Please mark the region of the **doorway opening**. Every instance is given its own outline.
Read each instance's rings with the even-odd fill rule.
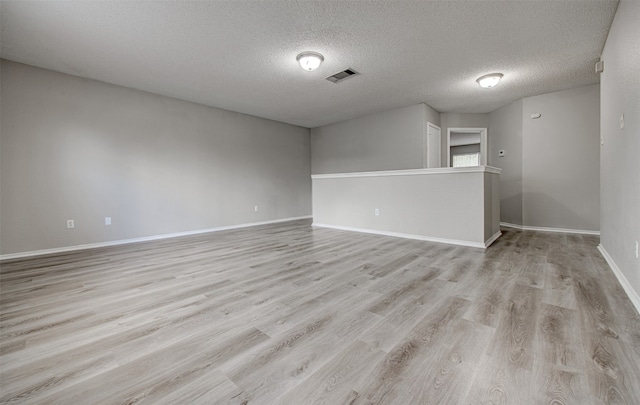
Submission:
[[[448,128],[447,133],[447,167],[463,167],[486,166],[487,162],[487,128]]]

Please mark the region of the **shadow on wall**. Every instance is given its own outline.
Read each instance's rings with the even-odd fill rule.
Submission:
[[[500,206],[500,221],[516,225],[522,225],[523,220],[522,217],[522,193],[521,192],[509,196],[505,198],[501,199]],[[503,187],[502,183],[500,187]]]
[[[577,205],[573,206],[569,206],[551,197],[547,194],[537,193],[523,193],[523,225],[527,226],[582,230],[591,231],[599,231],[599,223],[594,223],[588,214],[593,211],[590,206],[594,203],[590,201],[584,201]]]

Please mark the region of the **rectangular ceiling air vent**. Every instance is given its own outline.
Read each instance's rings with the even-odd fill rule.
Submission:
[[[350,68],[345,70],[328,77],[326,79],[334,83],[338,83],[348,78],[358,74],[359,73],[354,70]]]

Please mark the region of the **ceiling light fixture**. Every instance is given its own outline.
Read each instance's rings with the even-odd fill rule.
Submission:
[[[503,76],[503,74],[499,73],[491,73],[493,74],[488,74],[480,77],[476,80],[481,87],[486,88],[490,88],[496,86],[499,82]]]
[[[324,61],[324,57],[320,54],[316,52],[307,51],[299,54],[296,58],[302,68],[308,71],[312,71],[318,68],[323,61]]]

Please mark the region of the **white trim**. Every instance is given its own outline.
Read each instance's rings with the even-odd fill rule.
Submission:
[[[523,229],[522,226],[522,225],[515,224],[504,222],[500,222],[500,226],[512,228],[519,229]]]
[[[502,235],[502,233],[503,232],[499,231],[492,236],[484,242],[485,248],[487,248],[488,247]]]
[[[12,259],[21,258],[51,254],[69,252],[81,250],[105,247],[157,240],[215,232],[278,223],[312,218],[312,216],[304,216],[300,217],[294,217],[258,222],[219,227],[190,231],[144,237],[120,240],[64,247],[15,253],[0,255],[0,261]]]
[[[517,229],[523,230],[523,226],[521,225],[504,222],[500,222],[500,226]]]
[[[442,238],[430,237],[421,235],[392,232],[353,227],[332,225],[313,222],[311,226],[317,227],[334,229],[355,232],[372,234],[395,237],[425,241],[449,244],[486,249],[485,243]]]
[[[578,234],[593,235],[600,236],[600,231],[583,230],[575,229],[558,228],[544,227],[524,226],[524,225],[513,224],[505,222],[500,222],[500,225],[506,227],[514,228],[522,230],[536,231],[551,232],[561,233]]]
[[[480,166],[476,167],[454,168],[442,167],[444,168],[417,169],[398,170],[384,171],[361,172],[343,173],[321,174],[315,174],[311,175],[311,179],[349,178],[354,177],[371,177],[394,176],[421,175],[444,174],[450,174],[473,173],[480,172],[497,174],[501,173],[502,169],[489,166]]]
[[[427,121],[425,126],[423,128],[423,168],[429,168],[431,163],[432,168],[441,168],[441,152],[442,151],[438,150],[438,160],[437,165],[433,165],[429,160],[429,152],[431,145],[429,145],[429,127],[436,129],[440,135],[439,143],[442,143],[441,136],[441,128],[433,123]],[[426,109],[425,111],[425,120],[426,118]]]
[[[632,303],[635,307],[637,312],[640,313],[640,295],[634,289],[626,278],[623,273],[603,246],[599,243],[598,249],[624,289]]]

